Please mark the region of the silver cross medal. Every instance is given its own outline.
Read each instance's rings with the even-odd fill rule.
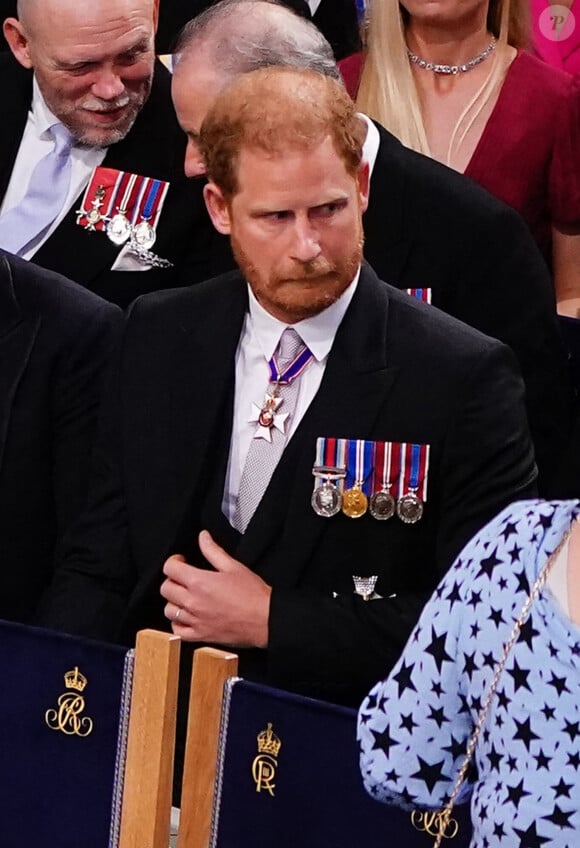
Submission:
[[[275,386],[272,393],[268,391],[265,395],[263,404],[260,408],[256,403],[252,403],[252,416],[249,420],[250,423],[257,423],[258,427],[253,437],[256,439],[263,439],[269,442],[273,441],[271,433],[273,427],[283,433],[285,432],[285,426],[286,422],[289,417],[289,413],[278,413],[277,410],[284,400],[276,394],[279,387]]]
[[[96,231],[96,225],[103,221],[109,220],[100,212],[106,192],[103,186],[98,186],[94,198],[91,202],[92,209],[86,210],[83,208],[76,210],[77,218],[77,223],[79,223],[83,216],[86,217],[86,223],[83,228],[89,231]]]

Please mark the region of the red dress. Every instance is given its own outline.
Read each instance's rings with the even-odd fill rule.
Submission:
[[[524,51],[519,51],[509,69],[496,103],[465,172],[472,179],[519,212],[526,221],[549,264],[551,264],[551,224],[580,227],[580,79],[548,65]],[[350,94],[354,94],[360,77],[361,54],[357,54],[339,64],[347,81]]]
[[[496,103],[465,172],[468,176],[519,212],[526,221],[546,258],[551,261],[551,224],[580,227],[580,80],[547,64],[521,50],[510,67]]]

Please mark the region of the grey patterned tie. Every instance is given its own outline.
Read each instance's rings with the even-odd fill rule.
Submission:
[[[232,521],[234,528],[244,533],[268,485],[286,444],[298,393],[299,381],[296,379],[288,384],[280,384],[278,396],[282,401],[279,407],[281,413],[289,414],[283,433],[275,427],[270,428],[271,441],[261,438],[252,439],[242,474],[236,509]],[[293,361],[306,346],[294,329],[285,328],[275,353],[275,357],[280,371]]]
[[[32,172],[27,190],[21,201],[0,218],[0,247],[21,256],[34,239],[41,237],[57,217],[64,206],[70,183],[72,168],[70,153],[73,141],[72,136],[62,124],[56,124],[49,128],[54,141],[54,148],[39,161]]]

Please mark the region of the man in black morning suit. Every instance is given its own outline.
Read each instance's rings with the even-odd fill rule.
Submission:
[[[173,263],[173,267],[152,267],[150,263],[129,258],[121,270],[112,270],[122,248],[109,240],[104,232],[92,232],[77,224],[77,215],[89,177],[89,169],[63,220],[31,257],[36,263],[67,276],[105,298],[124,306],[141,293],[204,279],[214,271],[208,258],[209,244],[214,236],[202,201],[200,184],[186,180],[182,171],[185,142],[174,115],[170,99],[170,75],[158,61],[154,63],[153,42],[157,4],[150,0],[99,0],[98,4],[76,4],[69,0],[23,0],[20,19],[8,19],[3,28],[14,53],[0,55],[0,77],[4,91],[0,111],[2,130],[0,137],[0,205],[5,197],[33,100],[33,69],[42,83],[42,94],[50,109],[86,147],[103,148],[102,166],[170,182],[170,187],[157,227],[156,255]],[[85,103],[105,109],[117,103],[137,85],[132,76],[139,65],[143,88],[135,94],[146,102],[140,104],[133,124],[128,117],[115,136],[118,109],[111,111],[111,126],[101,123],[95,126],[96,114],[83,108]],[[101,76],[110,72],[118,85],[109,101],[105,96]],[[140,50],[133,60],[121,51]]]
[[[368,121],[365,155],[371,168],[370,200],[363,218],[365,237],[365,256],[380,278],[401,289],[429,288],[435,306],[489,335],[508,344],[516,355],[526,387],[526,406],[538,465],[540,493],[547,491],[550,478],[568,442],[572,412],[572,393],[568,363],[558,328],[553,287],[545,263],[521,217],[464,176],[407,148],[380,126]],[[306,67],[329,75],[338,74],[328,43],[309,22],[266,0],[225,0],[192,21],[183,32],[177,47],[179,55],[173,78],[173,99],[180,125],[188,134],[185,168],[190,177],[202,174],[205,167],[195,141],[202,121],[218,90],[235,75],[268,65]]]
[[[140,626],[162,626],[164,612],[184,640],[232,646],[241,653],[241,674],[329,699],[351,703],[395,661],[428,594],[470,536],[507,502],[534,494],[536,474],[523,405],[523,387],[511,352],[502,344],[382,283],[367,264],[361,270],[361,213],[367,202],[368,172],[360,163],[363,129],[341,84],[317,73],[278,68],[243,75],[219,95],[202,128],[201,142],[211,177],[204,193],[215,227],[231,236],[241,269],[193,287],[140,298],[130,310],[119,360],[103,415],[89,508],[70,538],[54,584],[44,606],[43,624],[129,643]],[[341,514],[321,518],[311,507],[316,440],[323,437],[430,444],[428,495],[423,518],[414,524]],[[299,378],[295,421],[291,410],[284,452],[246,529],[236,518],[242,507],[240,472],[256,439],[256,424],[249,424],[252,402],[260,404],[269,379],[262,334],[275,340],[290,325],[316,355]],[[382,598],[368,601],[354,593],[353,575],[378,576],[376,591]]]
[[[0,618],[31,621],[40,597],[52,577],[57,542],[84,505],[89,465],[106,363],[121,321],[120,310],[60,276],[0,251],[0,546],[2,566],[0,570]]]
[[[361,47],[355,0],[321,0],[311,18],[330,43],[337,60],[357,52]]]

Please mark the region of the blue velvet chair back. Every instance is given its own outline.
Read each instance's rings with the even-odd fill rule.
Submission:
[[[433,817],[416,812],[412,821],[410,812],[374,801],[365,793],[359,771],[355,711],[302,697],[234,678],[228,682],[223,707],[219,760],[210,848],[329,848],[432,848],[436,824]],[[471,834],[468,806],[461,806],[453,812],[458,825],[457,835],[443,843],[450,848],[467,848]]]
[[[119,798],[114,797],[120,718],[130,694],[125,678],[130,675],[131,655],[124,649],[12,623],[0,622],[0,848],[108,848],[112,820],[117,816]]]

